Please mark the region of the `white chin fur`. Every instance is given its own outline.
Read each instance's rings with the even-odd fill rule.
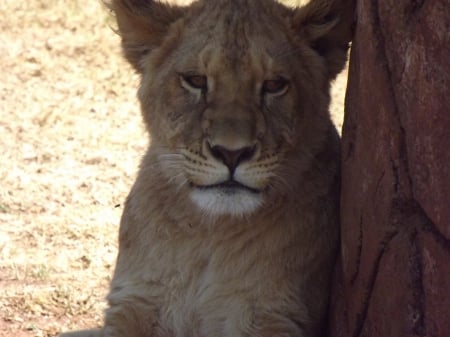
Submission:
[[[243,216],[251,213],[261,206],[263,202],[263,197],[259,194],[244,190],[237,190],[229,191],[218,188],[212,189],[194,189],[190,194],[192,201],[205,213],[213,216],[222,215]]]

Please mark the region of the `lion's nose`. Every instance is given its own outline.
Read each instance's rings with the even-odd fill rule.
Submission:
[[[245,147],[235,150],[230,150],[224,147],[219,145],[214,146],[210,147],[211,154],[217,159],[223,162],[229,169],[232,174],[237,166],[244,161],[249,160],[254,156],[255,152],[255,146],[251,147]]]

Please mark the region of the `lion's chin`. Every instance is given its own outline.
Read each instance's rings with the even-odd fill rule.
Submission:
[[[203,213],[213,216],[227,215],[240,217],[251,214],[263,204],[263,198],[262,193],[242,188],[231,188],[216,186],[218,187],[204,188],[193,188],[190,194],[191,199]]]

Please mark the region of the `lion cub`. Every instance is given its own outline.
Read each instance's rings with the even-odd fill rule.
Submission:
[[[65,336],[164,337],[317,336],[322,333],[329,294],[330,280],[339,240],[338,210],[339,190],[339,139],[328,113],[330,82],[343,67],[350,38],[353,12],[352,1],[313,1],[301,8],[290,9],[272,0],[201,0],[183,8],[149,0],[112,0],[109,5],[116,17],[125,57],[141,75],[139,94],[143,117],[151,137],[151,143],[141,165],[138,177],[128,197],[120,225],[119,253],[108,299],[109,304],[103,329],[73,333]]]

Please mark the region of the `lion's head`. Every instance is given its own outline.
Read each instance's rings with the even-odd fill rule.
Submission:
[[[347,23],[341,27],[340,7],[324,0],[314,1],[302,8],[290,9],[272,0],[201,0],[183,8],[149,0],[114,0],[110,5],[116,15],[125,55],[134,68],[141,74],[142,81],[139,93],[144,119],[152,138],[150,152],[155,156],[157,164],[153,169],[161,170],[166,180],[175,193],[188,193],[191,200],[205,213],[217,215],[242,215],[251,213],[278,195],[294,190],[302,178],[302,173],[314,164],[314,158],[321,150],[332,127],[328,114],[329,94],[329,83],[344,66],[350,33]]]

